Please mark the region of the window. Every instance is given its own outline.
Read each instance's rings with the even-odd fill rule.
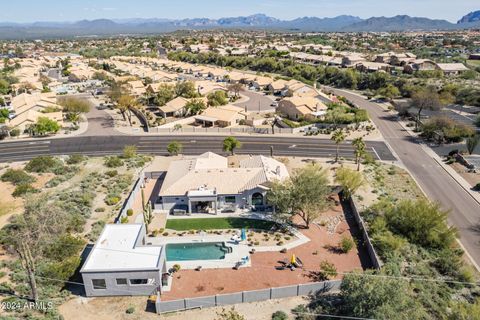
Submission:
[[[236,201],[236,197],[234,196],[225,196],[225,203],[235,203]]]
[[[127,285],[127,279],[125,278],[117,278],[116,281],[117,285]]]
[[[92,279],[93,290],[94,289],[106,289],[106,283],[105,279]]]
[[[133,285],[139,285],[154,284],[155,280],[153,279],[130,279],[130,284]]]

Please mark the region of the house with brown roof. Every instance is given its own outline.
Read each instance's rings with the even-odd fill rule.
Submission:
[[[202,114],[194,116],[195,122],[205,127],[230,127],[239,124],[240,120],[244,120],[248,114],[245,112],[243,108],[232,105],[226,105],[224,106],[212,107],[208,107]]]
[[[166,118],[169,117],[178,117],[182,116],[186,114],[186,109],[185,107],[189,100],[182,97],[178,97],[168,102],[163,106],[159,107],[159,111],[162,117]]]
[[[303,97],[295,96],[293,97],[285,98],[280,101],[277,109],[277,113],[281,114],[292,120],[297,121],[307,118],[313,118],[317,117],[326,112],[327,106],[322,102],[318,99],[314,97]]]

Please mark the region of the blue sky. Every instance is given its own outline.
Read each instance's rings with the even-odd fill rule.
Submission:
[[[343,14],[355,15],[364,18],[375,16],[391,16],[399,14],[445,19],[455,22],[462,16],[471,11],[480,10],[480,0],[474,0],[310,0],[163,0],[3,0],[2,7],[0,11],[0,21],[28,22],[37,21],[71,21],[83,19],[114,18],[181,18],[204,17],[215,18],[263,13],[282,19],[288,19],[305,16],[331,17]]]

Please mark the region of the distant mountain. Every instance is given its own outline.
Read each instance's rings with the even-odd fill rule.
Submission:
[[[406,15],[400,15],[392,17],[373,17],[360,22],[355,23],[345,27],[342,31],[401,31],[424,30],[447,30],[455,28],[455,25],[445,20],[435,20],[427,18],[413,17]]]
[[[86,36],[105,36],[125,34],[139,35],[144,34],[155,34],[177,30],[194,29],[200,30],[211,29],[264,29],[280,31],[325,32],[339,31],[346,32],[371,31],[399,31],[422,30],[444,30],[480,27],[480,11],[469,13],[456,24],[451,23],[445,20],[438,20],[401,15],[393,17],[374,17],[364,20],[358,17],[346,15],[331,18],[303,17],[291,20],[281,20],[263,14],[215,19],[203,18],[182,19],[140,18],[109,20],[110,19],[83,20],[75,22],[45,22],[23,23],[0,22],[0,39],[27,39],[50,38],[60,38]]]
[[[480,22],[480,10],[472,12],[464,16],[459,20],[458,20],[457,24],[469,23],[473,23]]]
[[[339,30],[347,26],[358,22],[363,21],[361,18],[353,16],[346,15],[343,15],[332,18],[327,18],[307,17],[299,18],[289,21],[283,21],[277,25],[287,29],[297,29],[303,31],[334,31]]]

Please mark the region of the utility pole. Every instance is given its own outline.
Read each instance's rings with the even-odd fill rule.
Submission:
[[[273,157],[274,151],[274,147],[272,146],[270,146],[270,157],[274,158]]]

